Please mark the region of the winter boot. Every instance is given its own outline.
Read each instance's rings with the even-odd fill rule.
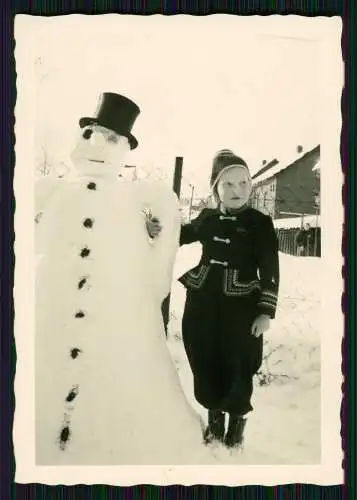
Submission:
[[[228,429],[226,435],[224,439],[224,444],[229,448],[236,448],[243,449],[244,439],[244,430],[246,423],[247,419],[242,416],[238,415],[230,414],[229,418]]]
[[[205,444],[208,444],[215,440],[223,442],[224,435],[225,431],[225,415],[222,411],[218,410],[208,410],[208,426],[204,433],[204,440]]]

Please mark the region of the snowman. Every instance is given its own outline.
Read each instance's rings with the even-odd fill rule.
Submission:
[[[74,169],[72,175],[38,181],[36,187],[37,216],[36,250],[39,261],[36,274],[36,334],[35,345],[36,361],[36,464],[41,465],[149,465],[211,463],[202,444],[202,423],[185,398],[166,343],[160,305],[170,290],[174,260],[178,246],[180,220],[177,196],[167,187],[147,181],[125,182],[118,180],[126,154],[139,145],[131,131],[140,110],[134,102],[119,94],[103,93],[93,118],[80,118],[80,136],[71,156]],[[147,214],[152,214],[160,220],[161,233],[153,239],[147,232]]]

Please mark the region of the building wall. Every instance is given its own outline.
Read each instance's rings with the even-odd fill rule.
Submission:
[[[252,195],[251,202],[251,206],[264,213],[274,218],[275,214],[275,208],[276,186],[276,178],[272,178],[268,179],[254,185]]]
[[[316,214],[318,210],[316,206],[316,197],[320,192],[320,180],[318,175],[312,169],[316,161],[316,154],[312,154],[300,159],[292,165],[278,173],[276,177],[276,191],[275,218],[287,218],[291,212],[291,217],[296,217],[296,214]]]

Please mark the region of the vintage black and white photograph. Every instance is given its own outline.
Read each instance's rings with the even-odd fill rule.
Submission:
[[[342,65],[339,43],[342,28],[338,19],[286,17],[242,18],[226,15],[196,16],[71,16],[46,17],[16,16],[17,103],[15,188],[17,209],[16,220],[15,338],[17,347],[16,406],[14,437],[18,481],[83,482],[99,481],[97,473],[112,467],[139,466],[217,466],[238,481],[238,466],[275,467],[272,482],[283,465],[287,482],[340,482],[342,462],[340,435],[342,310],[341,305],[342,174],[339,156]],[[31,444],[25,448],[24,435]]]

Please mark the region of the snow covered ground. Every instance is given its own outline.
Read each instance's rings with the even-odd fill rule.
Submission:
[[[321,291],[320,282],[321,260],[317,258],[300,258],[280,253],[281,282],[279,306],[276,318],[269,333],[265,337],[265,360],[256,380],[256,385],[253,402],[254,410],[249,418],[246,429],[246,439],[244,453],[230,452],[222,446],[212,450],[221,464],[320,464],[320,303]],[[192,377],[183,348],[181,337],[181,320],[186,292],[176,278],[199,261],[200,243],[180,248],[175,267],[171,301],[171,311],[168,344],[180,377],[181,383],[188,399],[194,408],[206,419],[206,410],[195,402],[192,390]]]

